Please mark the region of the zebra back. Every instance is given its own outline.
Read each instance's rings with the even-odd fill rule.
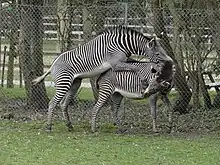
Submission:
[[[124,70],[116,71],[108,70],[108,71],[100,75],[98,79],[97,77],[96,84],[96,88],[99,89],[99,85],[105,81],[110,80],[114,87],[119,89],[133,93],[140,93],[144,88],[143,83],[142,83],[138,73],[134,72],[135,71]],[[152,73],[152,68],[156,68],[156,64],[148,62],[134,62],[129,64],[137,66],[140,70],[140,73],[143,75],[145,83],[149,84],[152,79],[156,78],[156,73]]]

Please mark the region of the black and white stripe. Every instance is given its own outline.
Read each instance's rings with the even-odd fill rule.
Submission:
[[[98,92],[98,96],[97,101],[93,109],[92,116],[92,125],[91,127],[92,131],[95,131],[96,123],[96,117],[98,112],[103,105],[111,98],[111,103],[112,109],[114,113],[114,118],[117,125],[120,127],[121,123],[118,118],[118,111],[123,97],[131,98],[136,99],[140,99],[144,98],[144,93],[143,95],[144,88],[137,73],[133,72],[125,71],[120,71],[112,72],[108,71],[107,73],[101,75],[97,80],[97,85],[96,89],[93,89],[93,92]],[[147,96],[150,96],[149,100],[150,102],[151,111],[153,122],[153,131],[157,132],[156,127],[156,104],[158,96],[162,96],[162,100],[166,103],[169,109],[170,113],[172,113],[172,110],[170,102],[167,96],[172,87],[174,71],[172,63],[168,63],[162,66],[159,64],[144,62],[145,63],[140,63],[134,62],[129,64],[134,65],[140,68],[140,72],[145,79],[146,83],[151,87],[152,85],[153,90],[149,90],[152,92]],[[170,122],[172,122],[172,114],[170,114]],[[156,72],[151,70],[155,68]],[[164,82],[166,82],[164,86]]]
[[[64,104],[62,106],[64,110],[66,110],[69,102],[67,97],[65,95],[69,97],[76,92],[72,92],[73,87],[76,90],[74,86],[80,86],[81,82],[81,79],[86,78],[97,76],[111,68],[114,68],[116,64],[126,67],[130,65],[125,63],[127,58],[133,54],[141,55],[148,57],[150,61],[172,61],[172,59],[167,55],[163,49],[155,39],[144,36],[143,34],[129,28],[121,27],[114,27],[116,28],[108,29],[90,41],[70,51],[67,51],[61,54],[55,59],[50,68],[45,74],[33,80],[33,83],[36,84],[43,80],[51,71],[52,76],[54,79],[56,87],[56,93],[52,100],[50,101],[48,113],[48,129],[51,130],[52,121],[51,120],[52,114],[55,107],[63,99],[62,103]],[[68,121],[68,125],[70,125],[70,121]]]

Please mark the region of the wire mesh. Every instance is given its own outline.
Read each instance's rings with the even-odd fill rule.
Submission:
[[[18,109],[30,109],[46,111],[48,102],[52,97],[55,92],[52,76],[48,76],[44,82],[34,87],[31,85],[31,81],[34,77],[39,76],[50,67],[51,63],[61,52],[72,49],[90,40],[106,28],[118,25],[124,25],[137,30],[148,36],[156,36],[157,32],[155,27],[164,27],[159,32],[165,32],[167,41],[171,48],[169,54],[173,54],[179,70],[178,74],[184,78],[175,83],[184,83],[179,87],[175,86],[169,95],[171,99],[172,104],[177,103],[179,92],[183,92],[189,89],[192,94],[185,95],[190,101],[187,107],[178,107],[190,111],[201,109],[205,111],[211,109],[218,109],[220,106],[219,78],[220,48],[220,33],[219,26],[220,24],[219,13],[215,11],[194,9],[189,10],[164,8],[160,9],[154,9],[147,6],[141,6],[136,4],[124,3],[113,3],[110,5],[81,5],[79,4],[37,7],[32,5],[13,5],[1,8],[0,15],[1,23],[0,27],[1,31],[1,56],[0,60],[2,85],[1,90],[2,109],[11,109],[15,111]],[[89,117],[89,112],[94,104],[93,96],[89,80],[85,79],[75,98],[73,99],[70,110],[75,121],[83,120],[87,114]],[[140,102],[125,100],[121,106],[122,112],[122,117],[126,118],[126,122],[138,121],[149,116],[149,107],[147,101]],[[102,110],[101,118],[111,120],[110,110]],[[157,20],[154,14],[159,12],[162,13],[162,19]],[[165,108],[160,106],[161,102],[158,103],[159,111]],[[13,105],[16,99],[19,106]],[[145,111],[148,115],[136,115],[145,113]],[[61,115],[60,111],[55,112]]]

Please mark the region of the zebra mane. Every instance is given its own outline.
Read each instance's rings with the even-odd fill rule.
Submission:
[[[126,62],[127,63],[153,63],[149,61],[141,61],[134,59],[130,57],[129,57]]]
[[[98,33],[98,35],[111,33],[112,32],[119,32],[126,33],[131,32],[129,33],[140,35],[145,37],[146,39],[150,40],[153,38],[146,36],[144,36],[143,33],[140,32],[130,27],[125,26],[121,25],[115,25],[117,26],[109,27],[108,27]]]
[[[173,64],[174,66],[173,62],[166,62],[164,63],[163,64],[161,70],[160,68],[161,72],[161,73],[159,77],[160,78],[164,80],[166,80],[172,77],[175,71],[172,69],[174,68]]]

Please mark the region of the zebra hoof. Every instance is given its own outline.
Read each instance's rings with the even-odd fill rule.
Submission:
[[[117,134],[122,134],[128,131],[127,130],[126,128],[121,128],[117,130],[116,133]]]
[[[45,128],[45,131],[49,133],[52,132],[52,125],[48,125],[48,123]]]
[[[68,131],[71,132],[73,131],[73,126],[69,127],[68,126]]]
[[[67,123],[66,126],[68,127],[68,131],[71,132],[73,131],[73,128],[72,123]]]
[[[175,133],[174,132],[172,124],[168,124],[170,125],[167,125],[168,130],[167,131],[168,135],[169,134]]]
[[[158,132],[154,132],[153,135],[154,136],[159,136],[160,134],[159,130]]]
[[[93,133],[95,133],[98,132],[94,129],[91,129],[92,134]]]
[[[156,129],[154,129],[153,132],[155,134],[159,134],[159,131]]]
[[[95,122],[92,122],[91,127],[91,132],[94,133],[96,132],[96,126]]]
[[[93,134],[93,136],[98,136],[99,134],[99,132],[95,131],[97,132],[92,132]]]
[[[172,127],[169,127],[169,128],[167,132],[168,134],[172,134],[175,133],[175,132]]]

